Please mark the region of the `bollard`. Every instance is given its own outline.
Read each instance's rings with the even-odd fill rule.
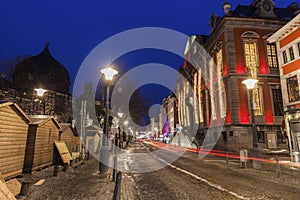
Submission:
[[[115,181],[116,181],[116,177],[117,167],[117,155],[114,155],[113,160],[114,163],[113,164],[112,180]]]
[[[113,200],[120,200],[121,192],[121,186],[122,176],[122,172],[118,172],[117,175],[115,185],[113,197]]]
[[[75,160],[71,160],[70,165],[73,169],[75,165]]]
[[[22,182],[21,191],[20,190],[20,195],[27,195],[29,191],[30,187],[30,183],[28,182]]]
[[[59,166],[54,166],[53,176],[57,177],[58,175],[59,170]]]
[[[64,164],[63,167],[63,171],[66,172],[68,168],[68,164]]]
[[[229,168],[230,164],[229,161],[228,152],[226,150],[226,168]]]
[[[276,174],[277,178],[280,178],[281,174],[280,166],[279,161],[279,159],[277,155],[276,156],[275,160],[276,158]]]

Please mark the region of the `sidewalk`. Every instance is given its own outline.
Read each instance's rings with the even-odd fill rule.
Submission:
[[[283,184],[295,184],[300,185],[300,163],[293,163],[289,161],[289,157],[285,154],[277,154],[262,152],[262,169],[260,170],[253,168],[252,162],[253,161],[249,160],[242,165],[239,158],[229,158],[228,161],[229,165],[226,165],[226,157],[222,157],[213,155],[208,155],[203,158],[205,162],[209,162],[210,164],[217,165],[221,168],[234,171],[237,173],[243,173],[248,174],[252,176],[258,176],[261,178],[269,180],[275,182],[279,182]],[[278,156],[279,161],[276,165],[276,155]]]
[[[98,165],[99,161],[94,158],[93,159],[84,161],[76,164],[76,165],[73,169],[70,165],[67,171],[63,171],[61,166],[57,177],[53,176],[54,167],[52,166],[39,171],[34,171],[32,175],[26,175],[17,178],[19,182],[26,180],[29,181],[31,186],[27,195],[17,195],[15,199],[22,200],[38,200],[43,199],[48,200],[52,199],[63,200],[99,200],[97,199],[106,200],[112,200],[114,192],[115,184],[112,180],[111,175],[101,176],[98,170]],[[121,200],[135,200],[134,191],[134,181],[130,174],[122,173],[121,190]]]

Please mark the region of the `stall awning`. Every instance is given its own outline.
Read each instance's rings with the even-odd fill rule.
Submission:
[[[55,141],[55,145],[59,153],[61,158],[62,158],[62,160],[64,163],[69,165],[70,164],[70,160],[72,160],[72,158],[65,143],[66,142],[60,141]]]

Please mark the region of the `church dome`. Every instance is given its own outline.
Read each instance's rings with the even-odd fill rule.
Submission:
[[[58,92],[66,94],[69,94],[70,83],[70,79],[69,74],[65,67],[61,64],[50,54],[48,46],[49,46],[49,42],[46,42],[46,46],[43,51],[39,54],[26,59],[18,64],[15,68],[13,74],[12,79],[13,77],[13,83],[16,88],[23,91],[33,91],[34,88],[41,88]]]

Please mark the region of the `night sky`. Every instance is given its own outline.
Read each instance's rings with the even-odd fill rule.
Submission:
[[[187,1],[171,0],[161,0],[143,1],[139,0],[119,1],[104,1],[100,0],[82,1],[61,1],[53,0],[49,1],[31,0],[24,1],[10,0],[2,0],[0,4],[0,22],[1,26],[0,37],[0,58],[5,60],[20,55],[35,55],[41,52],[45,45],[45,40],[50,42],[50,51],[55,58],[67,68],[71,76],[71,82],[73,83],[78,69],[85,58],[92,49],[104,40],[113,35],[126,30],[141,27],[151,26],[169,28],[183,33],[188,35],[197,34],[210,34],[209,19],[212,13],[223,16],[224,13],[222,7],[224,0],[193,0]],[[153,52],[149,51],[141,52],[138,51],[121,57],[118,61],[124,71],[135,65],[150,62],[158,62],[169,65],[175,68],[183,64],[181,59],[177,58],[173,55],[164,55],[159,52]],[[232,5],[233,10],[238,4],[249,5],[253,0],[228,0]],[[278,0],[274,1],[278,7],[286,7],[291,3],[284,0]]]

